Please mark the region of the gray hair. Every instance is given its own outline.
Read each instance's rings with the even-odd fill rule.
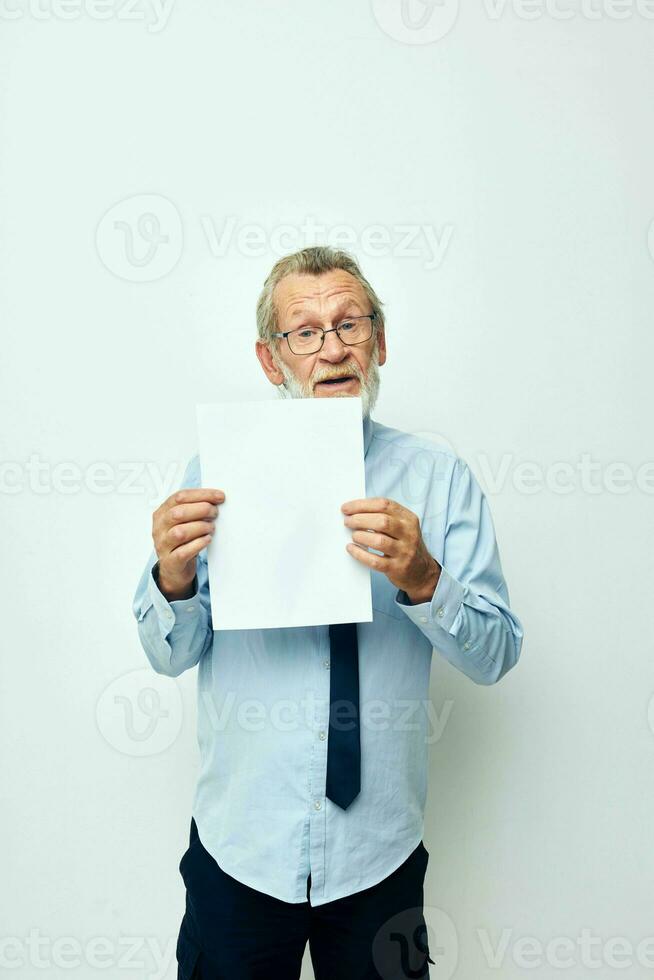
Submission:
[[[348,272],[361,284],[370,302],[373,311],[377,314],[375,322],[378,328],[383,328],[385,323],[381,302],[373,288],[363,275],[355,258],[346,251],[328,246],[310,246],[281,258],[277,261],[266,279],[257,303],[256,312],[257,328],[259,339],[269,344],[273,341],[272,334],[278,330],[278,314],[273,298],[274,289],[283,278],[292,274],[320,275],[338,269]]]

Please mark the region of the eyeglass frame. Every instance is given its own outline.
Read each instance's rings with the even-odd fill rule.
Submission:
[[[286,338],[289,349],[295,356],[308,356],[319,352],[324,345],[325,335],[329,332],[337,332],[339,339],[346,346],[356,346],[363,343],[367,343],[372,337],[374,332],[375,322],[379,316],[378,311],[374,311],[370,314],[360,315],[347,317],[343,319],[335,326],[326,330],[322,327],[317,328],[322,331],[322,340],[319,348],[314,351],[301,353],[297,353],[293,351],[288,340],[288,335],[299,330],[305,329],[307,325],[299,326],[284,332],[273,332],[270,337],[279,338]],[[343,340],[339,332],[339,328],[343,323],[368,317],[371,321],[371,335],[365,340],[350,344]]]

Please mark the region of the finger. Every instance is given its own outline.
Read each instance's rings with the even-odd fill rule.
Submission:
[[[399,551],[399,547],[397,539],[392,538],[384,534],[380,534],[375,532],[357,530],[353,532],[352,538],[353,542],[372,548],[389,556],[396,555]]]
[[[392,538],[398,539],[402,537],[403,526],[400,520],[387,513],[378,514],[374,513],[366,513],[348,515],[344,520],[344,524],[350,528],[376,531],[379,533],[383,533]]]
[[[204,548],[208,546],[212,539],[212,535],[208,534],[176,547],[170,554],[167,559],[168,563],[173,566],[177,565],[181,569]]]
[[[215,529],[215,525],[204,520],[173,525],[165,534],[165,540],[171,551],[179,546],[179,545],[203,536],[213,536]]]
[[[384,556],[380,556],[373,553],[369,552],[359,545],[354,543],[347,543],[346,548],[355,559],[371,568],[381,571],[385,571],[390,565],[390,559]]]
[[[208,501],[213,504],[224,502],[225,498],[225,494],[223,490],[214,488],[184,488],[177,491],[166,500],[164,506],[171,507],[177,504],[198,502],[199,501]]]
[[[351,514],[358,512],[366,512],[395,513],[402,507],[397,502],[384,497],[375,497],[371,498],[356,499],[346,502],[341,507],[342,513]]]
[[[201,519],[214,519],[218,514],[218,505],[207,501],[201,501],[194,503],[176,504],[168,509],[164,516],[164,520],[169,526],[190,521],[197,521]]]

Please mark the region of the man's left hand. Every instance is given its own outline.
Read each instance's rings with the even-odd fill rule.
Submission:
[[[346,526],[353,528],[352,538],[354,543],[348,543],[347,549],[354,558],[373,569],[384,573],[394,586],[406,592],[412,604],[429,601],[432,597],[440,575],[441,566],[429,553],[423,540],[419,520],[416,514],[395,501],[381,497],[347,501],[342,506]],[[384,553],[379,555],[366,551],[368,546]]]

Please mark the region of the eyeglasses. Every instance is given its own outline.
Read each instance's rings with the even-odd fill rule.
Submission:
[[[323,346],[325,334],[334,330],[343,344],[350,346],[357,345],[365,342],[371,338],[373,330],[373,324],[378,315],[376,311],[367,315],[350,317],[341,321],[335,326],[326,330],[318,326],[303,326],[290,331],[272,333],[271,337],[285,338],[292,353],[300,355],[306,355],[318,352]]]

